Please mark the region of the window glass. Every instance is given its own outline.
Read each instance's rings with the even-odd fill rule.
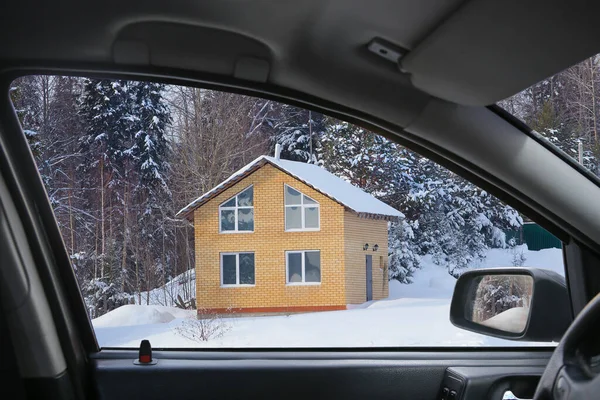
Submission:
[[[223,203],[222,207],[235,207],[236,205],[236,196],[228,201],[224,203]]]
[[[243,231],[254,231],[254,210],[251,208],[240,208],[238,211],[238,230]]]
[[[222,265],[223,285],[235,285],[237,280],[236,277],[237,274],[236,269],[236,255],[232,254],[226,254],[222,256]]]
[[[288,205],[297,205],[301,204],[301,193],[294,189],[288,186],[286,186],[285,193],[285,204]]]
[[[548,269],[564,275],[561,242],[535,222],[469,182],[419,154],[357,126],[319,113],[264,99],[210,90],[148,82],[57,76],[25,76],[13,82],[9,94],[37,164],[99,344],[103,347],[137,348],[142,339],[149,338],[155,348],[322,347],[406,347],[555,346],[551,343],[513,342],[461,330],[449,321],[450,302],[458,276],[473,269],[514,266]],[[582,88],[600,85],[595,58],[578,77],[564,74],[504,102],[506,106],[578,160],[580,139],[582,163],[597,172],[599,144],[594,141],[595,123],[587,110],[594,103]],[[488,282],[478,299],[476,321],[486,324],[508,305],[527,309],[531,292],[497,289],[496,282]],[[200,329],[209,326],[209,336],[193,341],[186,330]],[[275,144],[281,144],[280,158],[275,157]]]
[[[317,204],[317,202],[309,197],[308,196],[304,196],[303,203],[306,204]]]
[[[287,252],[288,283],[291,284],[314,283],[319,283],[321,279],[321,275],[320,271],[321,267],[320,262],[320,251],[300,251],[298,252]]]
[[[305,282],[321,282],[320,263],[320,252],[316,251],[306,251],[305,254]]]
[[[525,123],[542,137],[562,150],[566,154],[594,175],[600,177],[600,136],[598,132],[600,128],[600,118],[598,118],[598,102],[600,83],[600,55],[594,55],[589,58],[537,83],[526,89],[498,103],[498,105]]]
[[[235,230],[235,210],[221,210],[220,214],[221,216],[221,230],[224,231],[231,231]]]
[[[238,202],[238,206],[242,207],[243,206],[252,206],[253,204],[253,187],[250,187],[241,193],[237,196]]]
[[[239,256],[239,266],[240,280],[240,284],[255,284],[255,260],[254,253],[241,253]]]
[[[222,277],[223,275],[222,284],[225,285],[254,285],[255,277],[255,258],[254,253],[235,253],[231,254],[222,254]]]
[[[308,228],[318,228],[319,226],[319,208],[317,207],[306,207],[305,210],[305,227]]]
[[[303,281],[302,274],[302,253],[294,253],[290,252],[288,255],[288,283],[299,283]]]
[[[292,206],[290,207],[286,207],[286,212],[285,219],[286,229],[302,229],[302,208],[299,206]]]

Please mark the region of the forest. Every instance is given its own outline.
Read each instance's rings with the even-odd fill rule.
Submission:
[[[99,316],[125,303],[143,303],[142,293],[164,285],[174,277],[194,268],[193,228],[189,222],[174,217],[181,208],[260,155],[273,153],[276,143],[282,144],[282,158],[318,164],[404,213],[402,220],[389,224],[389,278],[410,285],[412,275],[420,266],[420,258],[427,254],[456,277],[476,260],[484,257],[488,248],[515,246],[515,241],[506,239],[506,232],[519,229],[524,217],[488,193],[417,153],[352,124],[315,112],[264,99],[206,89],[145,82],[40,75],[22,77],[13,82],[10,95],[45,186],[91,317]],[[593,57],[501,102],[500,106],[519,118],[595,174],[600,175],[596,93],[600,94],[600,59]]]

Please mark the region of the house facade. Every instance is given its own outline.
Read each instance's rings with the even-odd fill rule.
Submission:
[[[359,304],[369,300],[381,299],[388,296],[387,263],[388,221],[402,216],[399,212],[317,166],[263,156],[244,167],[218,186],[191,203],[177,214],[192,220],[194,225],[196,264],[196,302],[199,312],[218,312],[280,313],[337,310],[346,309],[348,304]]]

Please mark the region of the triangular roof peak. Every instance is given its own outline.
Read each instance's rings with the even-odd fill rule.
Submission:
[[[402,213],[355,186],[331,173],[325,169],[313,164],[280,159],[268,156],[260,156],[234,173],[222,182],[190,203],[178,212],[176,216],[189,218],[192,212],[228,188],[232,186],[266,164],[270,164],[286,173],[360,215],[373,218],[383,218],[392,220],[403,217]]]

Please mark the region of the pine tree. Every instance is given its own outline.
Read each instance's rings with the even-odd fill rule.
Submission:
[[[507,247],[504,230],[517,228],[523,223],[517,212],[475,186],[435,163],[388,140],[349,123],[329,119],[327,127],[322,137],[324,166],[330,171],[368,192],[402,212],[404,217],[389,226],[389,274],[391,279],[396,279],[403,283],[410,283],[412,274],[420,267],[420,255],[431,254],[435,262],[447,268],[450,274],[457,276],[483,258],[490,247]]]
[[[136,226],[140,229],[137,233],[145,243],[152,243],[151,258],[151,264],[156,266],[153,273],[161,276],[160,282],[164,286],[166,282],[166,277],[170,272],[167,263],[167,253],[173,244],[172,237],[166,225],[167,217],[173,216],[163,212],[172,200],[165,175],[169,165],[167,161],[168,149],[165,133],[166,127],[171,121],[170,112],[163,99],[164,85],[146,82],[130,82],[128,90],[132,101],[131,117],[135,143],[132,149],[135,162],[135,170],[138,177],[137,184],[133,189],[141,214],[140,220]]]
[[[322,114],[299,108],[290,105],[278,103],[270,103],[269,123],[273,131],[272,138],[272,151],[277,143],[282,146],[281,157],[289,160],[319,164],[321,159],[321,138],[326,128],[325,118]]]
[[[80,113],[85,129],[80,141],[83,162],[77,168],[84,180],[84,187],[89,188],[87,199],[87,208],[97,211],[96,218],[98,225],[95,230],[98,234],[95,239],[97,246],[95,257],[94,278],[107,278],[109,282],[114,278],[112,274],[118,249],[115,248],[117,242],[114,235],[118,232],[113,229],[115,209],[118,203],[127,172],[125,167],[133,155],[128,150],[132,147],[131,132],[130,100],[127,90],[127,83],[123,81],[85,79],[83,83],[83,92],[80,103]]]
[[[142,82],[99,80],[87,79],[84,83],[84,91],[80,104],[80,113],[86,129],[81,141],[81,150],[85,161],[79,165],[79,172],[86,177],[84,185],[90,188],[87,199],[89,208],[97,210],[96,242],[97,246],[96,263],[93,278],[86,287],[92,290],[102,287],[105,293],[148,290],[153,288],[155,284],[166,280],[169,245],[167,237],[171,236],[166,222],[170,215],[164,211],[170,208],[170,192],[165,175],[168,168],[168,149],[165,133],[166,127],[170,122],[170,114],[163,98],[164,85]],[[112,300],[103,300],[102,304],[120,304],[127,296],[116,297],[111,293]]]
[[[419,229],[415,231],[415,239],[419,245],[421,254],[431,254],[435,262],[446,267],[452,276],[459,276],[464,270],[472,268],[474,263],[484,258],[487,250],[492,247],[508,247],[504,232],[508,229],[518,229],[522,224],[522,219],[516,210],[503,204],[496,198],[472,184],[435,164],[433,168],[434,174],[418,184],[411,194],[410,208],[418,214]]]
[[[327,126],[321,138],[323,149],[323,161],[326,168],[331,172],[341,177],[352,184],[380,198],[396,196],[400,193],[407,193],[408,189],[407,177],[403,173],[410,169],[410,162],[404,156],[403,149],[385,138],[367,131],[360,127],[349,123],[329,118]]]
[[[388,258],[389,265],[388,270],[389,279],[394,279],[406,284],[412,283],[412,276],[420,267],[420,258],[418,252],[418,248],[415,244],[413,227],[404,217],[398,221],[389,224],[388,235],[388,247],[389,251]],[[418,228],[418,223],[413,223],[415,228]]]

